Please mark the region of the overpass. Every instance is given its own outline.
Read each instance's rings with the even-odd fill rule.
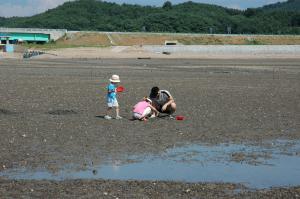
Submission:
[[[43,42],[56,41],[67,33],[67,29],[47,29],[27,28],[10,28],[0,27],[0,35],[10,36],[10,40],[19,40],[35,42]]]

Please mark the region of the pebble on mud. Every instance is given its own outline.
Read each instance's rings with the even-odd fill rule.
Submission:
[[[188,189],[184,192],[188,193],[191,192],[191,189]]]

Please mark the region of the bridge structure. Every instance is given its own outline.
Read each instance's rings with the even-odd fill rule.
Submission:
[[[4,40],[5,37],[9,37],[9,42],[13,43],[15,41],[20,42],[24,41],[25,42],[29,42],[46,43],[50,41],[56,41],[67,33],[67,29],[47,29],[27,28],[10,28],[0,27],[0,36],[2,36],[2,40],[0,37],[1,42],[0,43]]]

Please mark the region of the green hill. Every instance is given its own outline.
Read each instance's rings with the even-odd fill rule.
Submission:
[[[262,9],[267,10],[286,10],[299,11],[300,9],[300,0],[289,0],[285,2],[280,2],[273,4],[267,5],[263,7],[262,8]]]
[[[300,34],[299,11],[284,9],[279,9],[271,10],[265,7],[258,9],[249,9],[242,11],[232,9],[224,8],[220,6],[190,2],[174,5],[167,1],[162,7],[143,6],[111,3],[93,0],[76,0],[78,1],[67,2],[62,5],[35,16],[29,17],[0,18],[0,26],[8,27],[33,28],[49,28],[75,30],[115,31],[127,31],[134,32],[138,31],[157,32],[205,33],[227,33],[227,31],[238,34]],[[299,0],[291,0],[288,2],[279,4],[285,6],[294,2],[298,3]]]

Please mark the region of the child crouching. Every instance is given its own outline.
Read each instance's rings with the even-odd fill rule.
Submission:
[[[152,105],[151,106],[152,102],[149,98],[144,97],[142,101],[138,102],[133,108],[133,119],[136,119],[144,121],[147,120],[148,117],[154,117],[158,115],[159,113]]]

